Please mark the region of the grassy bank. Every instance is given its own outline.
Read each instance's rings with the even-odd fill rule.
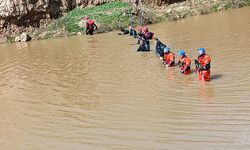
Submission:
[[[99,27],[98,32],[106,32],[123,27],[129,26],[129,17],[126,12],[128,12],[132,10],[132,6],[127,3],[121,2],[113,2],[102,5],[89,7],[81,9],[82,8],[77,8],[70,12],[65,16],[56,20],[55,20],[47,27],[40,30],[32,36],[35,36],[44,39],[52,37],[62,36],[66,34],[69,35],[73,35],[77,33],[82,32],[85,30],[85,25],[82,21],[84,17],[86,15],[95,20],[98,26]]]
[[[71,32],[78,32],[83,30],[83,28],[79,27],[78,23],[82,20],[85,15],[87,15],[91,18],[92,18],[99,24],[101,31],[108,31],[119,27],[120,26],[126,26],[129,24],[128,21],[128,16],[124,15],[124,12],[129,11],[127,10],[132,9],[129,4],[121,2],[111,2],[113,3],[109,3],[102,5],[94,7],[90,7],[82,9],[78,8],[70,12],[68,15],[57,20],[51,25],[51,29],[65,27],[66,31]]]
[[[189,1],[185,1],[181,3],[173,4],[169,5],[162,9],[162,7],[159,8],[162,10],[158,10],[156,13],[161,17],[157,17],[162,21],[162,20],[167,21],[179,20],[179,19],[192,16],[198,15],[209,14],[229,9],[234,9],[246,6],[250,6],[250,0],[194,0],[193,2]]]
[[[206,14],[208,14],[223,10],[237,8],[250,5],[250,0],[195,0],[193,1],[186,1],[158,7],[154,6],[145,6],[142,8],[133,8],[130,4],[122,2],[113,2],[102,5],[89,7],[81,9],[82,8],[77,8],[70,12],[65,16],[53,21],[50,25],[35,32],[31,35],[33,39],[43,39],[59,37],[67,35],[74,35],[80,32],[84,33],[84,25],[81,21],[84,17],[86,15],[95,20],[99,28],[98,31],[99,33],[106,32],[118,29],[122,27],[126,27],[130,25],[130,16],[126,13],[130,12],[134,12],[134,15],[132,16],[135,26],[139,24],[140,17],[145,24],[149,24],[164,21],[172,21],[191,16]]]

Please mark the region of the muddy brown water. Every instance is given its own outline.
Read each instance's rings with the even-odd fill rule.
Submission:
[[[146,53],[136,53],[135,39],[127,36],[118,36],[116,32],[86,37],[82,36],[17,44],[10,44],[0,45],[0,150],[7,150],[134,150],[217,149],[250,149],[250,52],[250,7],[203,16],[197,16],[176,22],[156,24],[150,27],[161,40],[169,45],[176,54],[178,49],[186,49],[188,55],[194,59],[197,55],[197,47],[205,47],[212,58],[212,81],[207,83],[198,81],[195,73],[183,76],[177,67],[166,70],[153,51]]]

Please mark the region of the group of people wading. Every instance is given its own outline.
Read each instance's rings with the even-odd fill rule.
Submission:
[[[163,62],[163,63],[167,68],[170,67],[174,67],[175,65],[175,55],[167,45],[162,43],[158,38],[154,37],[154,33],[149,31],[148,27],[147,26],[143,27],[139,26],[136,31],[133,27],[130,26],[128,30],[124,29],[121,29],[122,33],[119,33],[119,35],[124,35],[128,34],[133,37],[138,39],[139,49],[138,47],[137,52],[142,51],[142,52],[146,51],[150,51],[150,40],[154,40],[155,42],[155,50],[157,54]],[[199,55],[197,59],[195,59],[195,69],[198,74],[198,79],[201,80],[206,81],[210,81],[211,78],[210,73],[211,73],[210,68],[211,59],[209,55],[206,53],[205,48],[198,48]],[[181,50],[177,53],[179,54],[178,63],[177,63],[180,69],[180,72],[184,74],[190,74],[191,72],[191,60],[187,55],[185,51],[186,50]]]
[[[161,42],[158,38],[154,37],[154,33],[149,31],[148,27],[146,26],[142,27],[140,26],[136,29],[129,25],[129,29],[121,29],[121,33],[118,34],[121,35],[128,35],[132,36],[137,39],[138,39],[137,44],[139,44],[139,49],[138,47],[137,52],[143,52],[150,51],[150,40],[154,40],[155,42],[155,50],[157,54],[163,62],[163,63],[167,68],[170,67],[174,67],[175,65],[175,55],[167,45]],[[211,67],[210,62],[211,64],[211,59],[209,55],[206,52],[205,48],[198,48],[198,54],[199,52],[198,58],[194,60],[195,66],[195,71],[197,72],[199,81],[200,80],[206,81],[210,81],[211,77],[211,73],[210,69]],[[191,72],[191,60],[186,53],[185,50],[180,50],[178,53],[179,57],[177,63],[180,69],[180,72],[184,74],[190,74]],[[93,35],[94,30],[98,29],[97,28],[97,27],[93,20],[89,19],[87,16],[83,19],[86,20],[86,34]]]

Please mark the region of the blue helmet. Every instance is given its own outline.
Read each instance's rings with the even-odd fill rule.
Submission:
[[[180,50],[179,53],[179,55],[183,56],[187,53],[183,50]]]
[[[164,53],[166,53],[170,51],[170,48],[166,47],[164,49]]]
[[[198,48],[198,51],[202,53],[200,54],[205,54],[205,48]]]

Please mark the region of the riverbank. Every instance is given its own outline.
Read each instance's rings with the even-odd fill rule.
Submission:
[[[174,3],[170,5],[165,5],[157,6],[153,5],[133,6],[130,4],[123,2],[115,2],[107,3],[102,5],[83,8],[77,8],[73,10],[66,15],[56,20],[53,20],[48,26],[36,29],[36,30],[31,32],[27,32],[28,36],[25,36],[25,34],[19,35],[11,35],[4,37],[0,39],[0,43],[7,42],[18,42],[22,40],[23,41],[30,39],[33,40],[47,39],[61,37],[66,36],[70,36],[84,33],[84,23],[82,20],[85,15],[87,15],[96,21],[99,28],[97,32],[98,33],[108,32],[113,30],[117,30],[121,28],[128,27],[131,23],[135,26],[139,25],[143,22],[144,24],[148,24],[157,23],[163,21],[172,21],[177,20],[188,17],[198,15],[208,14],[229,9],[233,9],[242,7],[250,5],[250,0],[235,0],[231,1],[225,0],[220,1],[216,0],[193,0],[189,1],[185,1],[180,3]],[[130,12],[133,15],[129,15]]]

